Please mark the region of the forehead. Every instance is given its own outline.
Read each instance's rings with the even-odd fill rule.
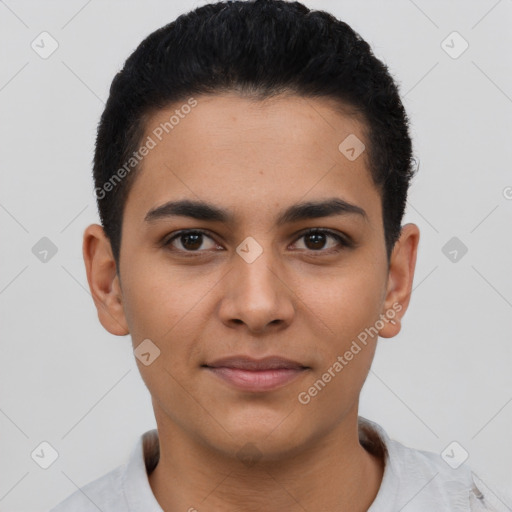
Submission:
[[[289,95],[276,97],[262,101],[242,97],[234,93],[219,95],[202,95],[158,111],[149,118],[141,143],[152,147],[143,158],[125,206],[125,215],[137,222],[141,221],[149,210],[172,199],[192,199],[216,203],[247,217],[256,213],[271,212],[279,205],[336,196],[355,204],[364,204],[369,217],[380,215],[380,196],[371,179],[367,164],[368,159],[363,144],[367,145],[363,125],[356,117],[342,111],[340,105],[332,100]],[[357,158],[347,158],[347,144],[362,152]]]

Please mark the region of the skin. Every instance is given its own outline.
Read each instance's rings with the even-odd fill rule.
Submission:
[[[305,406],[298,401],[299,392],[307,391],[350,347],[359,334],[399,303],[401,310],[379,330],[379,337],[395,337],[409,303],[420,232],[415,224],[405,225],[387,266],[380,195],[370,178],[365,152],[352,162],[337,147],[351,133],[366,144],[362,125],[357,119],[336,111],[331,100],[282,95],[267,101],[254,101],[232,94],[196,97],[198,104],[144,159],[124,209],[119,276],[108,239],[99,225],[93,224],[84,231],[83,251],[89,285],[102,324],[112,335],[131,335],[134,349],[148,337],[162,351],[149,367],[136,360],[141,374],[151,394],[160,439],[160,461],[148,479],[157,500],[165,511],[207,510],[212,511],[366,511],[375,498],[382,480],[384,462],[366,451],[359,442],[357,426],[359,396],[373,358],[378,337],[369,338],[367,345]],[[242,392],[200,366],[219,358],[242,354],[257,358],[276,355],[296,361],[309,368],[282,388],[262,393]],[[169,201],[181,199],[202,200],[228,210],[234,217],[232,224],[177,216],[145,223],[146,212]],[[275,225],[280,212],[295,203],[328,199],[338,197],[365,210],[366,218],[359,215],[338,215]],[[344,247],[328,234],[318,242],[300,233],[307,228],[325,228],[351,237],[355,247]],[[249,264],[235,250],[248,237],[254,238],[264,252]],[[160,244],[178,230],[195,228],[209,231],[198,243],[180,236],[167,246]],[[161,122],[165,122],[179,105],[155,113],[147,126],[146,137]],[[236,453],[250,443],[257,448],[258,460],[250,466]]]

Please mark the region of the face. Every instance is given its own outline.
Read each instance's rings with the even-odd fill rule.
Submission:
[[[197,105],[158,140],[155,130],[169,119],[179,105],[158,112],[149,121],[143,141],[149,136],[157,143],[144,158],[124,208],[119,276],[101,271],[111,257],[106,240],[92,226],[84,245],[89,281],[96,301],[103,325],[114,334],[130,333],[135,350],[144,341],[148,365],[137,359],[140,372],[151,394],[159,428],[168,425],[222,452],[231,453],[250,441],[268,458],[295,450],[336,429],[357,410],[359,394],[373,358],[378,332],[385,337],[395,336],[407,305],[415,260],[417,232],[408,224],[388,269],[379,192],[371,181],[365,152],[354,158],[366,142],[362,126],[355,118],[339,113],[329,100],[284,96],[263,102],[228,94],[196,97]],[[350,135],[355,152],[340,144]],[[105,247],[103,267],[99,264],[101,247]],[[97,234],[96,253],[90,242]]]

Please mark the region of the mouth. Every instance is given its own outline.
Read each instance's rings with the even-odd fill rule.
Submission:
[[[262,359],[255,359],[244,356],[236,356],[218,360],[201,366],[214,375],[235,388],[246,391],[255,392],[262,392],[274,390],[283,387],[300,376],[305,374],[310,368],[294,361],[276,356],[273,356]]]

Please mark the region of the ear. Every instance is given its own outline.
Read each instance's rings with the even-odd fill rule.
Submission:
[[[414,224],[407,224],[402,227],[400,236],[393,249],[390,260],[388,278],[387,289],[382,314],[386,316],[387,321],[384,322],[384,327],[378,331],[380,337],[389,338],[396,336],[399,332],[401,328],[401,320],[407,309],[410,301],[420,235],[418,227]]]
[[[83,254],[89,287],[97,310],[99,319],[104,328],[112,334],[120,336],[129,334],[122,301],[122,293],[119,278],[116,272],[116,264],[113,255],[110,242],[100,225],[92,224],[85,229],[83,239]]]

